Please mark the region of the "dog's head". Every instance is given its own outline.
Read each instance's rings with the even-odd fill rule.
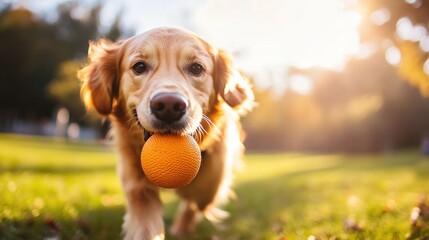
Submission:
[[[90,42],[88,57],[90,63],[80,71],[78,75],[82,83],[81,93],[87,107],[92,107],[103,116],[122,114],[129,118],[136,118],[140,125],[149,132],[169,132],[179,134],[189,134],[195,132],[204,116],[214,111],[218,103],[224,102],[239,113],[243,113],[250,109],[253,103],[253,95],[249,83],[236,72],[232,68],[229,57],[223,52],[213,47],[194,34],[185,30],[173,28],[158,28],[126,40],[114,43],[104,40]]]

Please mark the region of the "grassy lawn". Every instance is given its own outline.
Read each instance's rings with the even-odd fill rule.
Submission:
[[[204,220],[198,227],[195,235],[186,239],[403,239],[409,237],[415,239],[429,239],[429,205],[421,202],[420,217],[412,228],[410,218],[412,210],[429,191],[429,158],[424,158],[416,151],[402,151],[396,153],[380,155],[358,155],[354,156],[337,154],[327,155],[297,154],[249,154],[246,159],[247,167],[237,175],[235,186],[237,198],[224,207],[232,214],[226,221],[216,226]],[[115,156],[108,148],[90,143],[73,143],[45,138],[0,135],[0,239],[41,239],[60,235],[62,239],[119,239],[124,201],[115,171]],[[167,227],[171,224],[178,202],[172,191],[165,191],[161,194],[165,204],[165,219]]]

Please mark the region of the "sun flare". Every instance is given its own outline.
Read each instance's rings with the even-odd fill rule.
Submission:
[[[333,69],[340,69],[348,57],[359,52],[359,38],[358,27],[361,17],[359,13],[347,10],[344,1],[338,0],[315,1],[311,0],[273,0],[267,1],[257,0],[253,1],[241,0],[236,1],[220,0],[209,0],[202,7],[197,10],[195,20],[199,32],[219,45],[235,53],[240,63],[240,67],[253,72],[280,67],[285,68],[292,66],[303,68],[318,66]],[[219,12],[223,13],[219,19]]]

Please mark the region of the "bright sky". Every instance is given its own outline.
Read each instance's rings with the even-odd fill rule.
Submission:
[[[135,32],[140,33],[159,26],[174,26],[187,28],[195,32],[216,46],[232,53],[237,67],[257,77],[259,85],[266,86],[273,85],[280,89],[290,87],[305,94],[311,86],[307,80],[297,81],[296,78],[288,78],[287,69],[292,66],[303,68],[317,66],[332,69],[341,70],[347,58],[358,52],[360,44],[358,30],[360,15],[356,12],[345,9],[345,4],[354,0],[203,0],[179,0],[175,1],[163,0],[108,0],[103,2],[102,19],[102,26],[108,26],[118,13],[121,12],[122,26]],[[49,12],[53,9],[51,0],[30,1],[24,0],[18,2],[49,16]],[[84,6],[74,14],[78,15],[84,14],[89,5],[93,4],[96,0],[82,2]],[[66,0],[55,0],[60,3]],[[304,86],[300,86],[299,82],[303,82]]]

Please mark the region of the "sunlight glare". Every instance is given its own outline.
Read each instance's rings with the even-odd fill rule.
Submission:
[[[423,66],[424,71],[429,77],[429,57],[425,62]]]
[[[422,39],[421,38],[419,43],[420,49],[424,52],[429,52],[429,36],[428,35],[424,36]]]
[[[361,44],[360,43],[360,48],[356,56],[359,59],[367,59],[375,54],[378,50],[378,48],[376,44],[371,42],[366,42]]]
[[[388,48],[385,53],[385,58],[388,63],[392,65],[396,65],[400,63],[402,57],[401,54],[400,50],[395,46],[392,46]]]
[[[405,0],[406,3],[410,4],[414,4],[418,1],[416,0]]]
[[[302,95],[306,95],[309,94],[312,88],[313,84],[311,80],[309,78],[302,75],[294,75],[290,78],[289,83],[289,87],[295,92]]]
[[[408,40],[416,42],[423,38],[425,36],[426,36],[427,32],[426,28],[422,25],[414,25],[408,17],[404,17],[400,19],[399,19],[396,24],[396,32],[399,38],[403,40]]]
[[[422,0],[405,0],[405,2],[411,5],[416,8],[419,8],[422,4]]]
[[[370,17],[372,22],[377,25],[379,25],[379,26],[384,24],[390,20],[391,15],[389,10],[385,8],[381,8],[383,9],[379,9],[371,13]]]
[[[347,58],[357,53],[359,49],[359,40],[358,25],[361,19],[361,15],[353,11],[345,10],[345,2],[340,0],[313,1],[309,0],[272,0],[268,1],[258,0],[249,1],[245,0],[230,1],[226,0],[209,0],[197,10],[194,20],[196,24],[196,30],[205,38],[209,39],[217,46],[221,46],[230,52],[234,52],[239,68],[251,73],[259,72],[281,67],[285,69],[293,65],[300,68],[319,67],[341,70]],[[221,11],[222,17],[218,18]]]

